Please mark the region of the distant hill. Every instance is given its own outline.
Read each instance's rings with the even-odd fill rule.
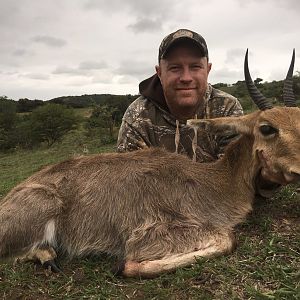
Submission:
[[[79,108],[90,107],[96,105],[106,105],[111,106],[116,104],[119,102],[128,106],[132,101],[138,97],[137,95],[124,95],[102,94],[89,94],[91,95],[84,94],[86,95],[76,96],[65,96],[54,98],[46,102],[54,103],[58,104],[62,104],[75,108]]]
[[[45,101],[39,100],[32,100],[25,98],[20,99],[17,101],[10,99],[5,96],[0,96],[0,103],[2,106],[9,102],[13,106],[18,113],[31,112],[36,108],[40,106],[44,105],[48,103],[54,103],[68,106],[74,108],[81,108],[92,107],[96,105],[106,105],[110,107],[114,107],[123,112],[124,112],[130,103],[136,99],[139,95],[123,95],[101,94],[90,94],[92,95],[70,96],[65,96],[54,98],[50,100]]]

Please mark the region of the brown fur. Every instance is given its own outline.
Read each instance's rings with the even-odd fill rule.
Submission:
[[[229,146],[224,157],[215,163],[203,164],[196,163],[185,157],[156,148],[121,154],[113,153],[75,158],[43,169],[13,189],[3,200],[0,206],[0,256],[15,255],[21,252],[25,253],[24,261],[34,257],[49,257],[53,248],[71,257],[103,253],[114,255],[125,262],[124,275],[150,277],[173,270],[180,266],[191,264],[196,256],[208,256],[230,252],[235,244],[231,229],[243,220],[251,209],[255,191],[254,183],[262,165],[256,151],[264,151],[270,160],[275,169],[289,174],[293,173],[292,180],[297,180],[300,173],[300,108],[275,108],[267,111],[253,113],[244,117],[207,120],[191,120],[190,124],[197,127],[217,131],[230,127],[241,133],[242,137]],[[259,133],[258,128],[263,123],[271,123],[280,130],[277,136],[265,138]],[[49,247],[49,256],[44,253],[45,245]],[[35,249],[43,249],[42,254],[34,253]]]

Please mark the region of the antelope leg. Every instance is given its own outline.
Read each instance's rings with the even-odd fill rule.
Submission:
[[[23,263],[30,262],[39,263],[45,267],[50,267],[53,272],[61,272],[60,268],[56,265],[55,261],[57,257],[57,255],[55,251],[52,247],[48,246],[41,246],[39,247],[35,247],[31,249],[26,253],[22,256],[18,257],[15,259],[15,263]]]
[[[190,265],[196,262],[196,259],[200,257],[209,257],[216,256],[231,252],[235,245],[234,235],[230,234],[226,236],[224,235],[222,240],[218,240],[218,242],[213,238],[210,243],[205,246],[190,252],[186,253],[172,254],[165,257],[161,259],[138,262],[130,260],[126,261],[123,270],[122,275],[126,277],[133,277],[152,278],[164,273],[170,272],[175,270],[176,268]]]

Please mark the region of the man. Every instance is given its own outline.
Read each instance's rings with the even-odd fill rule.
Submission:
[[[117,151],[122,152],[135,150],[146,147],[157,146],[163,147],[172,152],[176,151],[195,158],[200,162],[204,162],[216,160],[231,137],[231,135],[215,136],[208,133],[198,132],[197,145],[193,144],[194,131],[185,124],[187,119],[196,118],[211,118],[227,116],[238,116],[243,114],[242,107],[236,98],[211,86],[207,81],[211,66],[209,62],[208,48],[203,37],[197,33],[184,29],[179,29],[163,39],[159,49],[158,65],[156,67],[156,74],[140,83],[140,92],[141,96],[130,105],[124,115],[118,138]]]
[[[194,131],[185,125],[187,119],[196,118],[211,118],[229,116],[239,116],[244,113],[238,100],[231,95],[212,87],[207,81],[211,66],[209,59],[207,44],[202,36],[195,32],[185,29],[180,29],[165,37],[161,43],[159,50],[158,63],[156,67],[156,74],[140,83],[139,87],[141,96],[130,105],[124,115],[118,138],[117,147],[118,152],[132,151],[147,147],[156,146],[164,147],[168,151],[185,154],[200,162],[207,162],[216,160],[223,153],[224,147],[236,134],[227,132],[220,135],[214,135],[208,132],[197,131],[197,139],[194,139]],[[257,179],[257,193],[265,197],[270,197],[281,184],[285,184],[285,180],[281,174],[274,173],[274,171],[264,167]]]

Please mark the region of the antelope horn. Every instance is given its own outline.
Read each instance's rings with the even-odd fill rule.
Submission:
[[[296,102],[295,97],[293,91],[293,73],[295,58],[295,50],[294,48],[292,58],[288,72],[286,78],[284,82],[283,93],[283,100],[285,104],[285,106],[292,107],[298,106],[296,104]]]
[[[262,110],[270,109],[273,107],[271,103],[262,95],[253,82],[249,72],[248,61],[248,49],[247,49],[245,57],[244,66],[244,71],[245,81],[250,95],[253,101],[261,111]]]

